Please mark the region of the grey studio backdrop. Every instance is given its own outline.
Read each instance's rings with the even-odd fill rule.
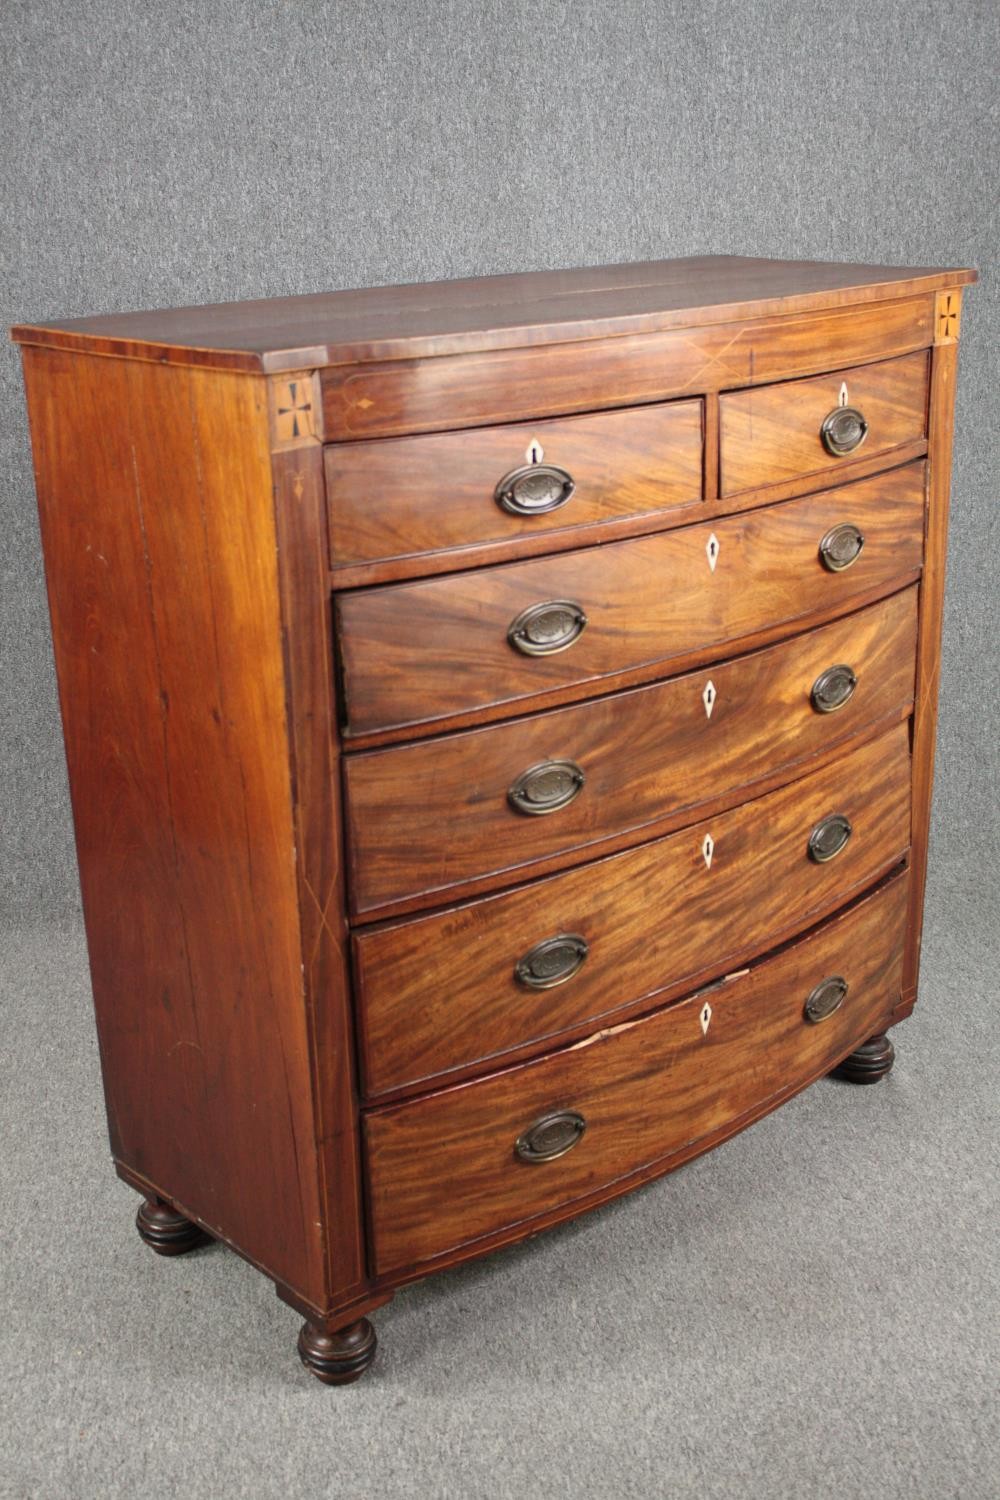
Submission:
[[[3,322],[315,290],[707,252],[980,267],[983,283],[965,297],[934,835],[935,855],[984,858],[1000,839],[1000,813],[990,776],[996,733],[997,556],[1000,551],[995,350],[1000,306],[994,274],[998,218],[996,61],[1000,39],[997,5],[883,0],[876,3],[524,3],[275,3],[4,0],[5,67]],[[3,629],[1,907],[30,919],[76,907],[78,896],[18,358],[3,347]]]
[[[3,1319],[9,1404],[0,1424],[0,1494],[53,1497],[139,1493],[154,1445],[159,1494],[187,1493],[211,1473],[214,1493],[410,1495],[850,1495],[987,1496],[994,1428],[982,1305],[997,1268],[978,1240],[991,1212],[981,1134],[991,1118],[989,967],[996,927],[998,626],[997,213],[999,9],[993,0],[843,0],[839,3],[465,0],[298,4],[288,0],[2,0],[2,321],[707,252],[980,268],[963,321],[924,1000],[892,1080],[872,1091],[822,1086],[678,1178],[546,1238],[407,1293],[379,1320],[384,1348],[373,1375],[346,1398],[313,1388],[293,1367],[294,1319],[236,1258],[214,1250],[165,1268],[129,1237],[130,1196],[107,1168],[21,379],[13,347],[0,347],[3,386],[0,879],[7,1164],[14,1163],[0,1228],[13,1297]],[[115,1404],[128,1405],[133,1426],[116,1447]],[[74,1194],[72,1236],[55,1204]],[[830,1152],[796,1148],[815,1135],[837,1144]]]

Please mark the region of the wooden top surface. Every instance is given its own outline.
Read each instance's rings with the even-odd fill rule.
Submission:
[[[974,282],[975,271],[709,256],[664,261],[517,274],[84,318],[12,328],[13,340],[107,355],[265,372],[472,352],[568,341],[883,301]]]

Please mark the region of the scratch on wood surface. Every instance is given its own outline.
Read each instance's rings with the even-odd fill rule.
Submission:
[[[619,1034],[629,1031],[642,1024],[650,1017],[640,1017],[601,1030],[567,1048],[567,1051],[573,1051],[582,1050]]]
[[[188,1047],[200,1053],[204,1051],[200,1043],[186,1039],[180,1039],[167,1050],[166,1057],[168,1060],[175,1052],[184,1047]]]

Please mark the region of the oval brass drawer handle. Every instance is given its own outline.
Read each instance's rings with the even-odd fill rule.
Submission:
[[[564,933],[541,941],[531,948],[515,965],[515,976],[518,982],[530,989],[541,990],[552,988],[569,980],[579,971],[588,957],[589,945],[582,935]]]
[[[822,863],[831,860],[845,848],[852,833],[852,824],[845,814],[828,815],[815,825],[808,840],[808,855],[814,862]]]
[[[586,1120],[578,1111],[564,1110],[540,1118],[527,1127],[517,1139],[514,1150],[517,1157],[526,1163],[537,1164],[553,1160],[565,1154],[577,1144],[586,1130]]]
[[[557,466],[546,464],[528,464],[506,474],[498,483],[495,490],[495,501],[507,512],[520,515],[533,515],[544,514],[558,509],[570,499],[575,489],[575,482],[568,472]]]
[[[816,985],[807,998],[804,1007],[804,1018],[811,1023],[819,1023],[831,1017],[842,1005],[849,989],[848,982],[841,976],[837,975],[826,978]]]
[[[857,677],[851,666],[844,664],[837,664],[827,669],[818,676],[811,689],[811,699],[813,706],[818,712],[829,713],[836,711],[845,705],[853,694],[857,685]]]
[[[820,542],[819,551],[822,563],[828,570],[837,572],[846,570],[858,559],[865,545],[865,537],[858,527],[852,523],[842,523],[829,530]]]
[[[588,622],[586,614],[580,605],[572,601],[556,600],[533,605],[520,612],[510,624],[507,634],[508,642],[524,655],[535,656],[555,654],[568,649],[581,635]]]
[[[541,762],[523,771],[508,790],[508,800],[517,812],[533,815],[545,815],[567,807],[584,787],[585,776],[581,767],[572,760],[559,759]]]
[[[836,406],[823,420],[820,430],[820,438],[827,452],[834,456],[844,456],[857,450],[865,440],[869,430],[867,421],[858,409],[850,406]]]

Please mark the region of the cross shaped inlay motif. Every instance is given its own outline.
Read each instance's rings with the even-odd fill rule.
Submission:
[[[287,383],[285,400],[289,404],[277,406],[277,415],[286,438],[298,438],[312,435],[313,425],[311,416],[312,404],[308,385],[301,381],[294,380]]]
[[[937,308],[938,326],[938,342],[957,340],[959,330],[960,303],[958,298],[955,294],[949,293],[939,296]]]

